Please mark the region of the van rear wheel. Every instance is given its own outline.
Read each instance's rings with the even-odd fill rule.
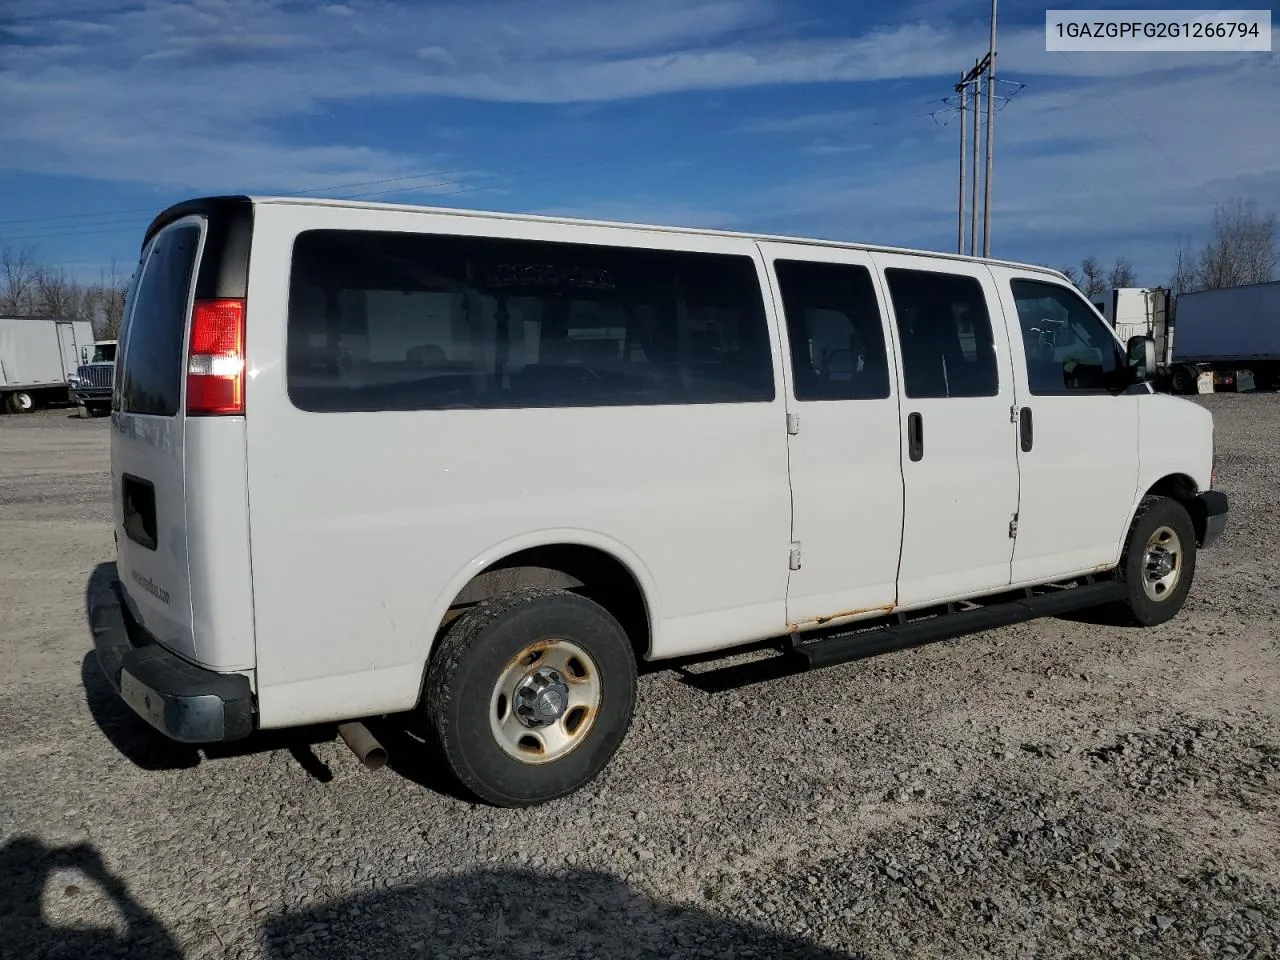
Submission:
[[[1192,585],[1196,562],[1196,534],[1190,515],[1180,502],[1165,497],[1149,496],[1143,499],[1134,518],[1117,573],[1128,589],[1128,597],[1108,609],[1117,622],[1140,626],[1154,626],[1172,619],[1180,610]]]
[[[427,668],[423,709],[431,738],[460,784],[478,799],[497,806],[524,808],[575,792],[595,778],[613,758],[629,727],[636,697],[636,667],[633,649],[623,629],[606,609],[583,597],[562,590],[530,589],[484,601],[460,616],[450,627]]]

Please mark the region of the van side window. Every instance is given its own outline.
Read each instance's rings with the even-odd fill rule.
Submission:
[[[939,272],[888,267],[885,271],[902,348],[905,391],[910,398],[993,397],[999,393],[998,369],[989,314],[981,285],[976,278]]]
[[[1109,328],[1089,307],[1083,299],[1060,285],[1032,280],[1015,279],[1010,282],[1022,332],[1030,392],[1039,396],[1105,392],[1118,385],[1117,378],[1126,370],[1126,360]]]
[[[357,231],[311,231],[300,234],[294,246],[287,337],[287,379],[289,396],[300,409],[323,412],[351,411],[763,402],[774,399],[772,353],[755,261],[745,256],[505,239]]]
[[[131,413],[172,417],[179,411],[185,364],[183,350],[191,283],[201,228],[191,225],[167,229],[157,236],[138,285],[125,339],[126,347],[118,387],[120,410]]]
[[[796,400],[876,399],[889,397],[889,372],[882,322],[869,269],[859,265],[805,261],[777,260],[774,265],[783,300],[791,352]]]

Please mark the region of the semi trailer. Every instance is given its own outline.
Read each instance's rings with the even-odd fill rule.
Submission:
[[[1182,294],[1175,298],[1167,288],[1116,288],[1094,300],[1094,304],[1122,339],[1142,335],[1154,337],[1157,350],[1156,388],[1175,393],[1213,392],[1219,390],[1243,391],[1280,388],[1280,281]]]
[[[1176,299],[1174,318],[1176,334],[1169,364],[1170,385],[1175,392],[1192,392],[1200,382],[1209,381],[1216,387],[1240,391],[1280,388],[1280,282],[1271,282],[1183,294]]]

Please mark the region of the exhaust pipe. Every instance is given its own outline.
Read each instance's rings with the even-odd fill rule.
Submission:
[[[355,721],[338,725],[338,732],[344,742],[368,770],[375,771],[383,767],[387,761],[387,751],[376,739],[363,723]]]

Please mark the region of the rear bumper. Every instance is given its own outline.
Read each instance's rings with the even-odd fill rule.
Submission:
[[[1220,491],[1210,490],[1199,495],[1197,499],[1200,507],[1204,514],[1204,529],[1201,539],[1200,548],[1208,548],[1221,537],[1226,527],[1229,510],[1228,501],[1226,495]]]
[[[239,674],[221,674],[192,665],[160,645],[129,617],[123,606],[118,579],[97,585],[89,600],[89,615],[98,662],[112,686],[135,712],[171,739],[187,743],[225,742],[243,739],[253,732],[255,721],[253,694],[247,677]]]

